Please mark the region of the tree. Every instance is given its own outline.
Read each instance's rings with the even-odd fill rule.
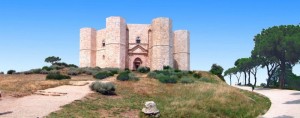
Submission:
[[[234,67],[232,68],[227,69],[224,73],[224,76],[228,76],[229,74],[230,81],[230,85],[232,85],[231,82],[231,78],[234,73],[235,73],[235,69],[237,68]]]
[[[243,72],[244,73],[244,77],[245,81],[244,80],[244,85],[248,85],[246,84],[247,80],[247,73],[249,75],[248,82],[249,85],[250,83],[250,71],[249,73],[250,69],[248,63],[249,62],[249,58],[239,58],[241,59],[237,59],[235,62],[235,65],[239,71]]]
[[[280,81],[280,88],[284,88],[285,81],[286,65],[293,65],[299,62],[300,56],[300,26],[298,25],[280,25],[282,26],[277,26],[271,27],[267,29],[263,29],[261,33],[257,34],[254,39],[255,45],[253,52],[255,53],[257,57],[259,57],[269,59],[275,59],[275,61],[279,64],[280,74],[279,83]]]
[[[218,76],[222,81],[225,81],[223,76],[222,75],[224,69],[219,65],[215,64],[214,63],[211,67],[210,73],[211,73]]]
[[[253,74],[254,78],[254,84],[252,85],[256,86],[257,78],[257,71],[259,67],[261,64],[261,59],[257,58],[249,58],[248,64],[247,64],[249,67],[251,74]]]
[[[53,65],[53,64],[58,62],[61,61],[61,58],[53,56],[49,56],[51,57],[47,57],[45,60],[45,62],[50,63]]]
[[[240,82],[241,72],[237,67],[233,67],[233,70],[232,68],[233,73],[236,77],[238,81],[238,85],[240,85]]]

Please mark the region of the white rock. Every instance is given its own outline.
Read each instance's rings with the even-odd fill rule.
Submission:
[[[155,116],[155,117],[159,117],[159,111],[156,106],[155,102],[151,101],[147,101],[145,104],[145,108],[142,109],[142,112],[148,115]]]

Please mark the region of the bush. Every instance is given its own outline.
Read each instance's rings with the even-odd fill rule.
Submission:
[[[71,77],[66,75],[62,75],[58,73],[51,73],[46,76],[46,80],[60,80],[67,79],[71,79]]]
[[[4,74],[4,72],[0,72],[0,74]]]
[[[125,71],[123,72],[122,72],[117,76],[117,80],[124,81],[128,81],[129,79],[129,73],[131,72]]]
[[[98,92],[104,95],[115,95],[115,87],[113,83],[109,82],[100,82],[96,81],[98,82],[94,82],[89,86],[91,90]]]
[[[78,68],[78,66],[73,64],[68,64],[68,66],[66,67],[73,68],[71,67],[75,68]]]
[[[201,73],[195,73],[194,72],[193,77],[198,79],[202,77]]]
[[[14,70],[9,70],[8,69],[7,74],[15,74],[17,72]]]
[[[175,73],[180,72],[182,71],[178,69],[175,69],[174,72],[177,72]]]
[[[111,72],[105,71],[101,71],[103,72],[99,72],[95,75],[94,76],[95,79],[104,79],[112,75],[108,74]]]
[[[124,70],[126,71],[130,71],[129,68],[125,68]]]
[[[55,74],[59,74],[60,72],[59,71],[54,69],[55,70],[48,71],[48,74],[52,74],[50,73]]]
[[[42,74],[49,74],[49,71],[45,70],[43,70],[39,73]]]
[[[147,76],[147,77],[152,78],[156,78],[157,74],[154,72],[149,72]]]
[[[163,70],[167,70],[172,68],[169,66],[163,66]]]
[[[160,82],[165,83],[177,83],[178,77],[174,75],[170,76],[169,76],[162,74],[158,74],[156,77]]]
[[[266,87],[266,83],[261,83],[260,86],[262,87]]]
[[[120,70],[121,69],[115,68],[105,68],[102,70],[106,70],[113,74],[112,77],[114,74],[118,74]]]
[[[149,67],[139,67],[137,70],[138,72],[143,73],[147,73],[151,70],[150,69]]]
[[[184,78],[181,78],[180,82],[186,84],[190,83],[194,83],[194,80],[192,78],[186,77],[182,77]]]
[[[52,68],[47,66],[43,66],[45,67],[42,67],[42,70],[50,71],[54,69]]]
[[[56,65],[52,65],[48,68],[56,69],[54,70],[59,70],[64,68],[64,66]]]
[[[89,67],[84,67],[86,68],[82,68],[80,69],[81,73],[84,73],[88,75],[95,75],[102,70],[100,69],[102,68],[97,67],[93,68]]]
[[[81,70],[79,68],[71,67],[70,67],[67,72],[68,75],[76,76],[81,74]]]
[[[138,81],[140,79],[137,77],[136,76],[134,73],[129,73],[128,76],[129,76],[129,80],[136,81]]]

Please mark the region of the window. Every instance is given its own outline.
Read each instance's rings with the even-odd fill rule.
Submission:
[[[105,47],[105,40],[103,40],[102,43],[102,47]]]
[[[136,39],[136,43],[140,43],[141,39],[140,41],[140,37],[137,37]]]
[[[105,60],[105,55],[102,56],[103,60]]]

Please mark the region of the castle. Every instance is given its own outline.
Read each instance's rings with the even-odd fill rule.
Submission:
[[[153,19],[151,24],[126,24],[125,20],[121,17],[113,16],[106,18],[106,29],[97,30],[92,28],[84,28],[80,29],[80,67],[95,67],[97,66],[103,68],[108,67],[135,70],[141,66],[150,67],[151,70],[159,70],[163,69],[163,66],[168,66],[172,67],[176,69],[185,70],[190,70],[190,41],[189,32],[186,30],[180,30],[172,31],[172,21],[170,18],[166,18],[162,17]]]

